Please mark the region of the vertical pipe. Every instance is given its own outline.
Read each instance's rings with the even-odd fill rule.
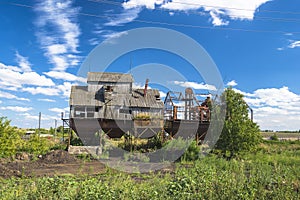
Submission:
[[[146,97],[148,85],[149,79],[146,79],[144,90],[144,97]]]
[[[176,120],[177,120],[177,112],[178,108],[179,107],[175,106],[173,108],[173,119]]]

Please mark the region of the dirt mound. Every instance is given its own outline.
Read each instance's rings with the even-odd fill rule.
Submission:
[[[40,161],[44,163],[51,164],[59,164],[72,163],[76,163],[78,161],[74,156],[69,154],[67,151],[59,150],[54,150],[56,151],[52,151],[43,156]]]

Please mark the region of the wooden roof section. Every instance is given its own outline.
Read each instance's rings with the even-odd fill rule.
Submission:
[[[89,92],[87,86],[72,86],[71,90],[70,101],[70,105],[73,106],[115,106],[135,108],[155,108],[162,109],[164,105],[160,99],[160,95],[158,90],[154,89],[148,89],[145,97],[142,89],[134,89],[133,92],[128,94],[108,93],[107,94],[106,98],[101,98],[97,97],[96,91],[94,92]]]

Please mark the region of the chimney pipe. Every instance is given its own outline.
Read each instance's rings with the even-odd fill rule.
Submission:
[[[148,85],[149,79],[146,79],[146,81],[144,91],[144,97],[146,97]]]

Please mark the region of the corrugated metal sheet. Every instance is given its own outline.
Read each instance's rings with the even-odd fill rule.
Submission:
[[[100,72],[88,72],[88,76],[87,80],[88,84],[90,82],[116,82],[123,83],[121,82],[131,83],[133,82],[133,78],[131,74],[114,73]]]

